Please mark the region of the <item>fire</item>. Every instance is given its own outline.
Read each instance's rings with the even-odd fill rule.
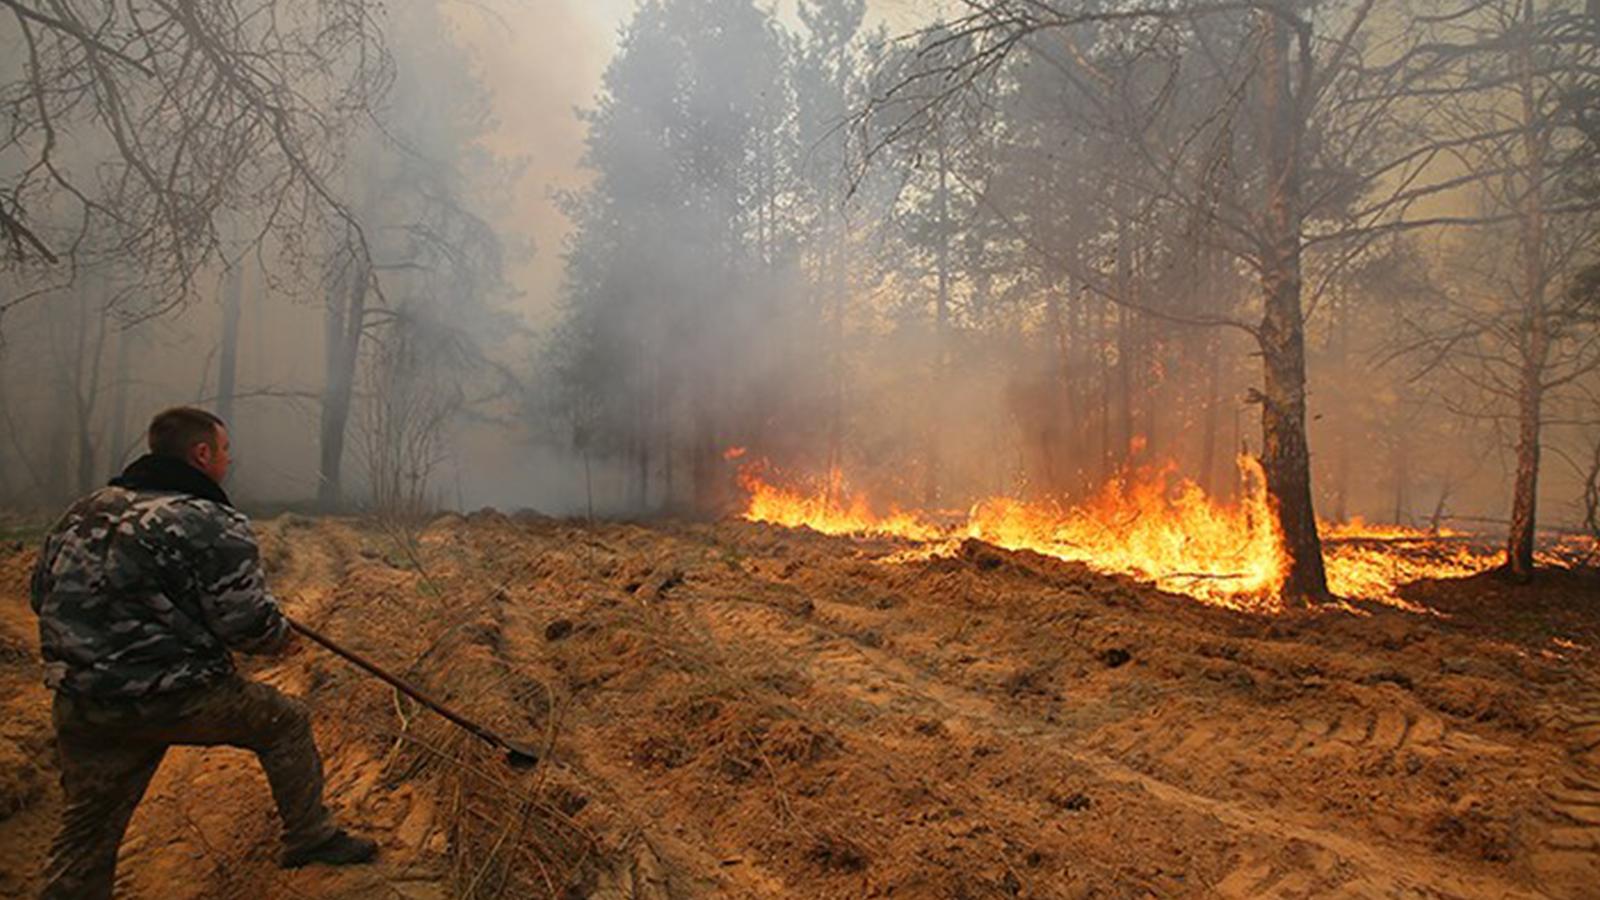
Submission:
[[[1360,598],[1409,607],[1397,594],[1400,585],[1425,578],[1458,578],[1470,576],[1494,567],[1502,560],[1499,552],[1470,544],[1463,539],[1468,536],[1447,528],[1425,530],[1394,524],[1369,524],[1357,516],[1344,523],[1321,525],[1325,564],[1330,590],[1338,596]]]
[[[1286,573],[1280,540],[1269,508],[1259,464],[1251,457],[1240,456],[1238,462],[1245,487],[1243,499],[1234,505],[1215,502],[1192,480],[1176,478],[1174,465],[1144,469],[1112,480],[1086,502],[1066,509],[1054,504],[1025,504],[1005,498],[986,499],[972,508],[965,534],[1007,549],[1025,549],[1064,559],[1080,561],[1100,570],[1134,575],[1168,590],[1236,608],[1256,608],[1271,605]]]
[[[892,510],[885,516],[875,515],[865,495],[850,493],[841,470],[833,469],[825,482],[807,492],[775,486],[761,479],[763,466],[747,465],[740,468],[739,481],[750,497],[743,517],[754,521],[767,522],[793,528],[807,527],[824,534],[893,536],[922,541],[935,540],[942,536],[939,528],[921,521],[914,515]]]
[[[1391,546],[1328,543],[1324,545],[1324,560],[1330,590],[1337,596],[1377,601],[1419,611],[1399,596],[1397,588],[1416,580],[1462,578],[1477,574],[1498,565],[1502,554],[1464,545],[1452,547],[1436,545],[1399,551]]]
[[[1277,610],[1287,564],[1259,462],[1246,454],[1239,457],[1240,499],[1226,503],[1209,496],[1193,481],[1178,476],[1175,465],[1143,467],[1114,478],[1086,501],[1073,505],[992,496],[973,505],[959,525],[940,524],[945,517],[895,509],[879,514],[864,493],[852,490],[837,468],[822,481],[800,488],[778,486],[766,480],[764,464],[748,463],[739,468],[739,482],[749,496],[743,518],[790,527],[807,527],[825,534],[898,537],[920,545],[891,558],[900,561],[945,553],[961,538],[974,538],[1006,549],[1025,550],[1086,564],[1099,571],[1135,576],[1162,589],[1228,608],[1259,611]],[[1338,525],[1322,524],[1329,587],[1338,596],[1412,608],[1398,596],[1400,586],[1422,578],[1466,577],[1497,565],[1499,554],[1448,530],[1430,531],[1354,520]]]
[[[1271,607],[1284,570],[1280,541],[1268,508],[1259,463],[1243,455],[1239,461],[1246,488],[1244,501],[1234,504],[1215,503],[1194,482],[1176,477],[1174,466],[1144,468],[1112,481],[1086,503],[1071,507],[996,497],[974,504],[962,526],[939,527],[924,514],[894,510],[877,515],[865,495],[850,490],[839,470],[808,490],[781,487],[764,480],[761,466],[742,466],[738,479],[749,496],[743,518],[791,527],[807,527],[826,534],[892,536],[925,543],[959,536],[976,538],[1007,549],[1024,549],[1063,559],[1080,561],[1102,571],[1130,574],[1170,590],[1239,609]]]
[[[1444,537],[1458,537],[1461,533],[1448,528],[1430,529],[1426,530],[1395,524],[1369,524],[1359,514],[1342,523],[1320,523],[1319,532],[1323,538],[1329,540],[1354,539],[1389,540],[1403,540],[1407,539],[1428,540]]]

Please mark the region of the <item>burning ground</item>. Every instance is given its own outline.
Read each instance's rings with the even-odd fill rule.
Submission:
[[[280,517],[259,526],[276,585],[288,609],[358,650],[401,670],[501,731],[548,746],[547,763],[525,774],[339,661],[310,650],[253,671],[311,702],[336,810],[383,841],[383,863],[366,869],[280,872],[273,865],[276,826],[263,778],[248,755],[230,750],[173,750],[132,825],[119,870],[125,897],[762,896],[1586,896],[1600,875],[1600,579],[1590,570],[1551,571],[1528,589],[1505,586],[1486,575],[1397,587],[1402,604],[1367,602],[1307,616],[1241,611],[1035,552],[941,537],[939,551],[900,537],[845,537],[734,519],[711,525],[587,525],[486,514],[438,519],[415,535],[351,520]],[[28,892],[56,811],[47,708],[24,589],[33,549],[15,544],[0,555],[0,894]]]
[[[1008,496],[981,498],[964,514],[894,508],[880,514],[866,493],[855,491],[837,468],[824,479],[800,479],[788,484],[773,478],[765,461],[742,464],[737,478],[746,495],[743,518],[837,535],[898,537],[916,546],[899,559],[949,555],[962,539],[975,539],[998,546],[1086,564],[1100,572],[1129,575],[1207,603],[1243,611],[1282,612],[1281,589],[1289,567],[1259,461],[1250,455],[1238,456],[1237,500],[1212,498],[1192,480],[1179,476],[1177,463],[1124,468],[1092,494],[1075,503],[1051,499],[1027,501]],[[1427,530],[1399,525],[1369,525],[1358,517],[1343,523],[1321,523],[1328,585],[1337,597],[1425,611],[1400,596],[1402,586],[1422,579],[1460,578],[1491,570],[1504,560],[1503,553],[1478,537],[1438,526]],[[1600,560],[1592,538],[1571,534],[1550,539],[1537,555],[1541,564],[1567,568]]]

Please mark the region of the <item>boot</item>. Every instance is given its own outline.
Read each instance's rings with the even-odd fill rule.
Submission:
[[[320,844],[310,847],[284,851],[279,864],[284,868],[298,868],[314,862],[337,866],[367,863],[375,857],[378,849],[374,841],[339,830]]]

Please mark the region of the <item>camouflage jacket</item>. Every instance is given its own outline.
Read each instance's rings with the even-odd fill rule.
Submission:
[[[273,653],[288,640],[288,624],[266,585],[255,540],[246,517],[229,506],[183,493],[136,491],[112,485],[74,503],[46,538],[31,580],[32,607],[38,616],[48,685],[74,695],[109,699],[144,697],[209,684],[234,671],[230,651]]]

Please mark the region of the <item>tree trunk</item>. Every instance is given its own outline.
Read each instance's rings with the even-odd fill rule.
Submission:
[[[1394,480],[1393,511],[1392,521],[1398,524],[1404,524],[1409,520],[1410,498],[1410,444],[1405,423],[1397,423],[1393,457],[1391,464]]]
[[[661,443],[663,506],[671,509],[678,502],[675,485],[676,454],[674,444],[675,437],[673,425],[672,392],[665,364],[658,353],[655,387],[656,407],[655,421],[659,423]]]
[[[1047,490],[1052,495],[1059,495],[1068,489],[1066,474],[1075,461],[1071,457],[1069,436],[1076,425],[1077,416],[1074,402],[1070,354],[1071,348],[1067,322],[1063,318],[1060,301],[1055,292],[1047,292],[1047,315],[1052,339],[1053,361],[1053,390],[1049,393],[1056,401],[1054,408],[1046,410],[1045,433],[1048,437],[1047,457],[1045,461]],[[1066,282],[1063,292],[1071,298],[1071,283]]]
[[[1332,490],[1333,498],[1333,519],[1337,522],[1345,522],[1348,518],[1348,501],[1351,460],[1351,452],[1348,428],[1335,427],[1333,436],[1335,458]],[[1342,378],[1349,362],[1350,316],[1347,300],[1342,298],[1335,301],[1330,312],[1334,315],[1331,369]],[[1349,399],[1340,392],[1341,407],[1347,412],[1350,408]]]
[[[930,509],[938,507],[941,489],[942,445],[949,358],[950,265],[949,258],[948,161],[942,138],[938,150],[938,182],[935,200],[937,228],[936,263],[935,331],[930,400],[930,419],[927,428],[925,481],[923,495],[923,505]]]
[[[1214,331],[1206,337],[1207,370],[1204,417],[1202,428],[1201,462],[1199,472],[1200,486],[1206,495],[1214,497],[1217,441],[1219,428],[1220,400],[1221,353],[1220,340]]]
[[[715,410],[719,407],[713,380],[707,377],[695,394],[692,435],[689,448],[694,511],[697,516],[712,517],[722,514],[725,495],[718,446],[718,424]]]
[[[1133,462],[1134,439],[1135,435],[1134,420],[1133,380],[1131,366],[1132,361],[1131,314],[1126,306],[1119,305],[1117,309],[1117,392],[1119,396],[1118,415],[1118,444],[1116,454],[1119,464],[1125,467]]]
[[[638,514],[643,515],[649,508],[650,484],[651,440],[650,415],[652,400],[648,387],[643,387],[636,393],[636,429],[634,443],[634,452],[636,467],[634,508]]]
[[[1094,318],[1094,335],[1092,339],[1098,355],[1100,380],[1099,409],[1100,482],[1104,483],[1110,479],[1115,467],[1111,433],[1112,381],[1110,357],[1110,350],[1106,336],[1106,310],[1102,308]]]
[[[62,506],[71,500],[71,485],[68,479],[68,461],[71,456],[71,430],[69,412],[71,399],[70,386],[67,376],[63,373],[56,378],[57,407],[51,421],[49,436],[44,464],[44,481],[46,489],[46,501],[53,506]]]
[[[1266,174],[1266,252],[1260,277],[1265,310],[1258,337],[1265,368],[1262,394],[1263,463],[1266,485],[1281,530],[1286,569],[1281,595],[1290,606],[1319,602],[1329,597],[1311,489],[1309,450],[1306,435],[1306,388],[1301,269],[1300,142],[1304,124],[1297,98],[1291,93],[1289,67],[1290,27],[1270,10],[1262,13],[1265,34],[1261,64]]]
[[[1543,183],[1547,144],[1539,122],[1538,100],[1532,74],[1533,62],[1526,44],[1516,50],[1523,118],[1522,142],[1527,183],[1520,218],[1519,252],[1522,258],[1522,307],[1517,332],[1519,360],[1517,460],[1510,525],[1506,545],[1505,571],[1519,582],[1531,579],[1534,566],[1544,371],[1548,360],[1550,339],[1544,301],[1545,288]],[[1534,4],[1529,0],[1523,8],[1526,27],[1533,27]]]
[[[1517,458],[1510,526],[1507,540],[1505,568],[1516,580],[1527,581],[1533,574],[1536,528],[1536,507],[1540,452],[1540,408],[1542,399],[1539,381],[1540,369],[1530,364],[1524,364],[1519,395]]]
[[[73,491],[70,467],[73,443],[72,421],[75,410],[74,392],[81,352],[82,323],[62,322],[57,312],[66,312],[58,307],[50,311],[49,324],[50,350],[54,356],[53,375],[54,402],[49,412],[49,436],[43,466],[45,498],[51,506],[60,506],[70,501]],[[74,332],[72,345],[63,346],[62,328],[64,324]],[[76,291],[68,298],[81,306],[82,298]]]
[[[128,402],[132,345],[136,331],[131,325],[120,330],[117,335],[117,350],[114,358],[112,407],[107,438],[109,450],[113,455],[109,461],[110,469],[119,470],[127,461],[128,450],[136,444],[137,437],[128,435]]]
[[[848,259],[845,248],[848,237],[847,224],[841,224],[840,233],[836,239],[832,269],[832,300],[833,312],[830,324],[830,381],[828,443],[826,452],[829,492],[834,481],[831,474],[843,466],[845,367],[846,363],[845,350],[846,316],[849,290]]]
[[[1136,464],[1143,464],[1146,460],[1163,458],[1163,434],[1159,426],[1161,379],[1159,372],[1162,349],[1157,332],[1157,324],[1151,315],[1137,314],[1132,317],[1132,352],[1129,357],[1134,363],[1130,403],[1135,415],[1135,421],[1140,423],[1136,430],[1137,438],[1130,450]],[[1130,296],[1134,302],[1143,305],[1145,297],[1141,287],[1148,269],[1147,254],[1142,246],[1131,247],[1129,286]]]
[[[1091,440],[1088,384],[1089,380],[1086,350],[1089,312],[1084,301],[1084,287],[1068,294],[1068,327],[1069,341],[1066,361],[1068,368],[1068,382],[1066,390],[1074,416],[1069,423],[1068,453],[1066,462],[1068,467],[1068,490],[1072,496],[1080,496],[1087,490]]]
[[[238,334],[243,286],[243,268],[241,259],[229,267],[225,275],[222,296],[222,318],[217,398],[215,406],[216,414],[226,423],[233,424],[238,343]]]
[[[330,511],[340,506],[342,490],[342,462],[363,325],[370,274],[362,261],[352,258],[346,278],[335,282],[334,296],[330,297],[325,331],[326,367],[319,431],[319,478],[317,500],[319,508]]]
[[[78,493],[86,494],[96,489],[101,483],[96,467],[98,452],[94,422],[100,389],[104,347],[109,331],[109,286],[103,274],[97,274],[87,282],[98,290],[80,297],[76,358],[71,363],[72,370]],[[94,308],[93,338],[89,343],[91,304]]]

